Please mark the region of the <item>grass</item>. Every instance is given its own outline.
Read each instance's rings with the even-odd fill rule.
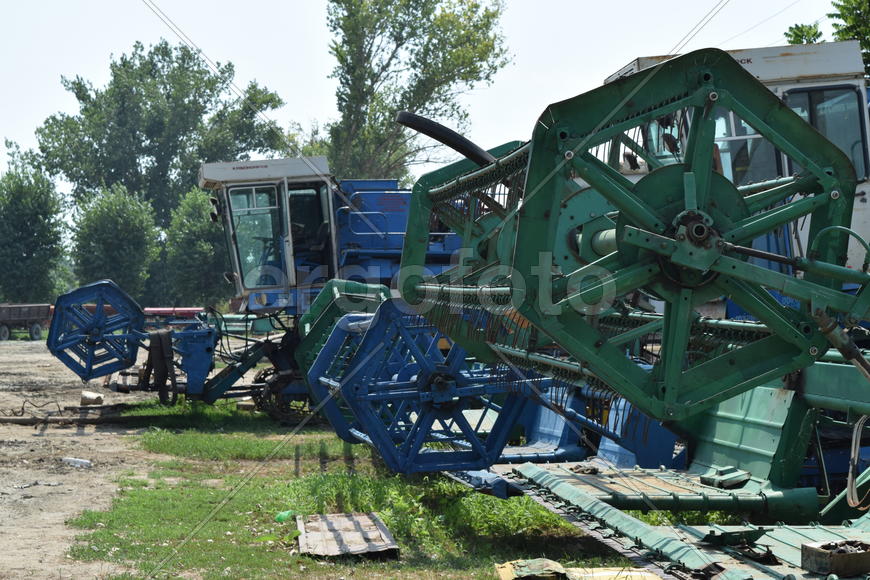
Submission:
[[[627,514],[653,526],[674,526],[679,524],[692,526],[713,524],[722,525],[740,525],[744,518],[738,514],[715,510],[707,511],[686,511],[682,512],[666,511],[652,511],[646,512],[631,510],[624,510]]]
[[[547,557],[571,565],[620,565],[624,562],[581,534],[574,528],[525,497],[502,500],[476,493],[440,475],[405,477],[386,472],[367,447],[346,444],[322,426],[304,430],[285,441],[289,431],[258,415],[236,410],[232,402],[201,408],[189,402],[187,410],[140,404],[124,413],[131,416],[152,417],[160,412],[158,427],[147,430],[138,440],[145,450],[174,457],[156,461],[147,475],[124,472],[118,481],[120,489],[109,511],[86,511],[68,524],[84,530],[71,550],[72,558],[124,563],[143,575],[151,574],[165,558],[170,558],[157,577],[180,576],[269,578],[298,577],[495,578],[494,564],[521,558]],[[319,560],[295,553],[294,520],[276,524],[274,515],[287,509],[299,514],[377,511],[395,537],[401,551],[400,561],[375,561],[350,558]]]
[[[47,334],[48,328],[44,326],[43,331],[43,338],[39,341],[32,341],[29,334],[29,330],[25,329],[10,328],[10,335],[9,340],[13,340],[33,342],[45,342]]]
[[[215,433],[186,430],[180,432],[157,428],[149,430],[142,437],[142,447],[150,452],[174,455],[188,458],[208,460],[247,460],[313,458],[324,461],[347,460],[355,460],[360,457],[369,455],[368,449],[343,442],[332,434],[319,432],[301,434],[285,440],[284,436],[255,435],[236,433],[223,434],[217,437]]]
[[[265,415],[237,409],[235,401],[229,400],[220,400],[212,406],[200,401],[189,401],[181,394],[176,405],[169,407],[161,405],[157,400],[130,404],[120,415],[134,419],[141,418],[142,425],[156,428],[194,430],[207,433],[241,432],[267,434],[278,434],[291,431],[279,426]]]

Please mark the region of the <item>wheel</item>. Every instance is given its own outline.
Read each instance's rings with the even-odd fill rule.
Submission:
[[[0,341],[4,341],[9,339],[10,337],[10,330],[8,326],[6,325],[0,325]]]
[[[282,425],[295,425],[308,415],[310,411],[307,404],[289,400],[283,396],[283,391],[293,377],[288,375],[282,376],[273,366],[259,371],[255,377],[254,383],[263,385],[252,392],[252,397],[258,411],[264,412],[272,419]]]
[[[42,327],[39,323],[35,323],[30,326],[29,331],[29,335],[32,340],[37,341],[42,339],[42,331],[43,331]]]

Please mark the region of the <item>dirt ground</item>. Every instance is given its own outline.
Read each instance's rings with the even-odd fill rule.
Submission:
[[[67,527],[64,522],[85,509],[104,509],[109,506],[117,486],[113,483],[121,473],[131,470],[137,473],[147,472],[149,463],[155,457],[138,450],[126,435],[139,432],[115,426],[70,426],[54,425],[24,426],[0,424],[0,573],[0,578],[101,578],[124,571],[111,564],[78,562],[67,557],[67,552],[76,534],[82,532]],[[70,371],[48,353],[44,342],[0,341],[0,415],[24,414],[40,416],[68,405],[79,405],[82,388],[103,394],[105,404],[109,404],[153,398],[152,393],[122,394],[103,389],[99,380],[85,385]],[[71,467],[61,460],[70,457],[92,461],[92,468]]]

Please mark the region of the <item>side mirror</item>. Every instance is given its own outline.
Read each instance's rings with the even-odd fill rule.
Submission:
[[[213,207],[213,211],[212,213],[219,217],[222,213],[222,208],[220,202],[217,198],[213,197],[209,197],[209,201]]]

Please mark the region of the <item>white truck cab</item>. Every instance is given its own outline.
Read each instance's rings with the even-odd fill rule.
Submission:
[[[870,193],[868,143],[870,124],[863,62],[858,40],[828,43],[795,45],[726,51],[740,64],[766,86],[794,111],[848,155],[855,169],[858,180],[851,228],[865,239],[870,239],[870,210],[867,197]],[[738,186],[792,175],[801,169],[734,114],[723,109],[716,120],[716,144],[722,173]],[[684,139],[679,121],[666,126],[655,122],[649,126],[647,146],[667,156],[669,144]],[[637,58],[607,78],[605,84],[656,65],[676,55]],[[864,250],[854,239],[850,244],[847,265],[860,270],[864,260]],[[806,231],[795,236],[796,254],[806,249]]]

